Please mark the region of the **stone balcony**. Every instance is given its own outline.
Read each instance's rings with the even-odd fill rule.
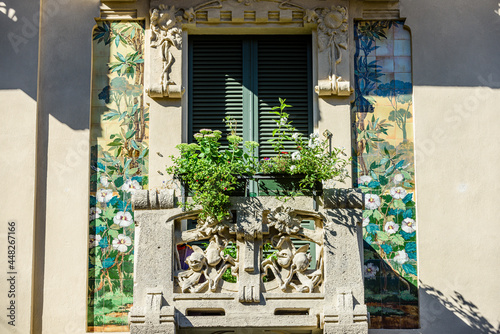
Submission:
[[[317,203],[312,197],[297,197],[283,201],[270,197],[232,197],[231,220],[218,224],[200,223],[188,230],[187,221],[196,219],[200,211],[184,211],[177,206],[173,190],[157,192],[141,191],[134,195],[136,234],[134,305],[130,313],[131,334],[185,333],[261,333],[338,333],[355,334],[368,333],[368,320],[364,297],[361,255],[362,194],[353,190],[327,189]],[[237,256],[230,256],[223,251],[230,246]],[[309,228],[304,228],[303,221],[309,221]],[[204,242],[204,247],[196,246]]]

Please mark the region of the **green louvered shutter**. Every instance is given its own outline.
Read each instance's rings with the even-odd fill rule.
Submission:
[[[192,36],[190,40],[189,107],[189,141],[193,141],[193,134],[203,128],[218,129],[224,133],[223,144],[227,144],[225,137],[228,131],[221,119],[229,115],[238,121],[238,134],[248,140],[260,142],[259,157],[268,157],[274,155],[272,147],[267,141],[271,136],[276,124],[273,120],[276,116],[269,113],[272,107],[279,104],[278,97],[285,98],[292,107],[287,110],[294,125],[304,136],[312,131],[312,102],[311,55],[310,36]],[[294,147],[287,144],[287,150],[294,151]]]
[[[242,136],[243,106],[243,74],[242,51],[242,40],[227,40],[198,37],[192,39],[190,45],[190,71],[189,120],[190,126],[189,141],[193,141],[193,134],[204,128],[223,131],[223,145],[227,145],[226,136],[228,131],[225,127],[223,120],[226,116],[230,116],[238,122],[238,135]]]
[[[258,119],[259,153],[259,157],[269,157],[275,155],[272,146],[268,141],[272,136],[272,132],[276,127],[274,120],[276,116],[269,113],[273,106],[279,105],[278,97],[285,99],[287,104],[292,105],[292,109],[287,107],[286,112],[290,114],[292,125],[301,133],[306,136],[312,131],[311,76],[311,57],[310,36],[294,36],[270,40],[266,39],[258,41]],[[291,145],[284,145],[289,153],[297,149]]]

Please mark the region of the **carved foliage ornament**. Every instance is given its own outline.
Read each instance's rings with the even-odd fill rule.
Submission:
[[[181,98],[184,88],[172,79],[172,68],[175,61],[175,54],[179,55],[179,52],[171,52],[182,50],[182,24],[189,23],[197,23],[199,14],[210,9],[223,9],[225,1],[248,6],[257,6],[259,2],[276,3],[279,10],[288,10],[301,11],[303,15],[303,22],[317,24],[318,30],[318,45],[320,54],[327,53],[329,67],[327,75],[320,73],[318,85],[315,90],[320,96],[327,95],[350,95],[349,81],[342,81],[337,66],[343,61],[342,50],[347,50],[347,10],[341,6],[333,6],[329,8],[321,8],[307,9],[290,1],[276,0],[211,0],[189,8],[178,8],[161,4],[156,8],[152,8],[150,12],[151,47],[157,49],[157,54],[161,55],[162,69],[158,78],[152,80],[157,83],[151,85],[148,90],[148,94],[152,97],[164,97]],[[175,70],[180,72],[181,65],[178,65]],[[206,18],[202,21],[206,22]]]

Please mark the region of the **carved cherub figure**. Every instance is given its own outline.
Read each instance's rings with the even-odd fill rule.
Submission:
[[[200,247],[196,246],[192,246],[194,252],[190,256],[186,258],[186,262],[190,268],[188,270],[179,272],[177,275],[182,292],[188,292],[196,293],[202,291],[209,283],[209,277],[207,273],[207,265],[205,255],[203,251]],[[205,282],[199,283],[202,276],[205,278]]]
[[[274,275],[279,281],[281,290],[286,291],[290,285],[292,287],[299,292],[313,292],[314,288],[321,282],[322,276],[322,266],[320,260],[320,268],[311,273],[308,273],[308,268],[311,261],[311,255],[307,253],[309,247],[309,243],[296,250],[290,238],[282,236],[278,243],[275,247],[278,249],[276,262],[273,258],[268,258],[262,262],[263,272],[265,275],[270,268]],[[292,280],[295,274],[300,283],[300,285],[295,284]]]
[[[235,269],[237,269],[236,263],[234,259],[229,255],[224,255],[224,250],[229,242],[226,240],[221,240],[216,233],[210,240],[210,242],[205,252],[207,263],[209,267],[210,284],[209,284],[211,292],[215,292],[216,289],[225,271],[230,267],[232,268],[232,273],[235,274]],[[217,270],[217,265],[223,261],[222,266]],[[215,275],[211,273],[215,271]]]

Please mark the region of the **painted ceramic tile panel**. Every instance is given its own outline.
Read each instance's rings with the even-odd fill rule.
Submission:
[[[143,104],[143,61],[144,28],[143,23],[129,21],[103,21],[98,23],[93,33],[93,76],[91,122],[91,185],[89,219],[89,235],[88,328],[89,332],[128,332],[128,313],[132,305],[133,282],[134,218],[131,205],[131,196],[135,190],[148,187],[148,111]]]
[[[356,23],[355,30],[356,53],[355,58],[355,100],[352,107],[355,114],[355,176],[357,176],[357,185],[366,194],[363,226],[365,253],[365,298],[371,318],[371,328],[419,328],[416,234],[414,163],[411,53],[410,34],[400,21],[361,21]]]

